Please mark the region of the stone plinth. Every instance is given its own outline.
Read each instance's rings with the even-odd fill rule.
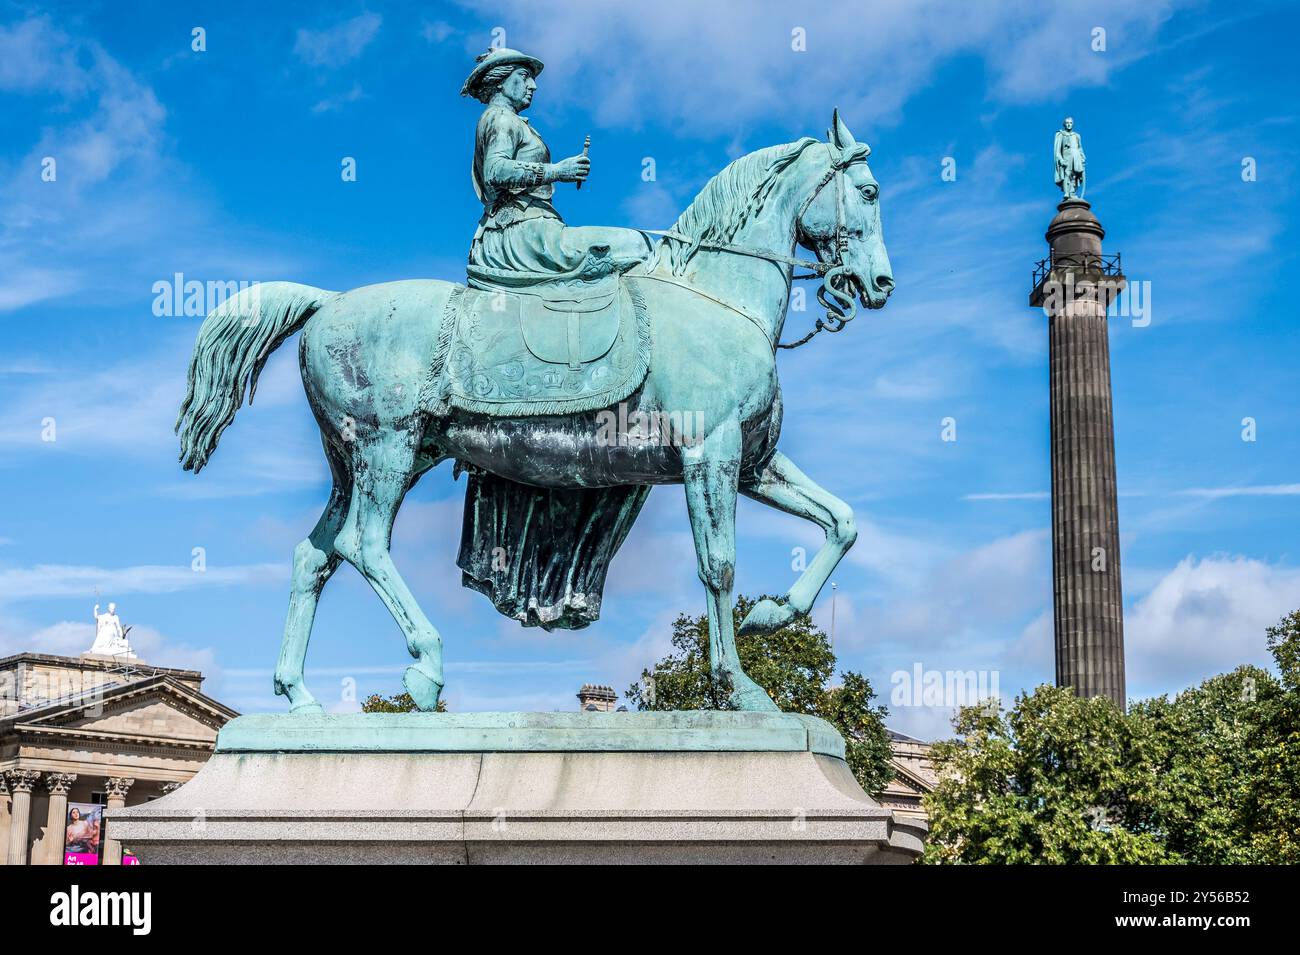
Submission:
[[[895,818],[860,789],[843,759],[843,742],[829,723],[788,713],[692,713],[398,714],[239,717],[222,730],[215,755],[195,778],[161,800],[108,813],[110,830],[146,864],[263,862],[288,864],[347,863],[908,863],[921,852],[925,823]]]

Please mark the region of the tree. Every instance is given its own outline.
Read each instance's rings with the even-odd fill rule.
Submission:
[[[874,704],[875,694],[869,680],[855,672],[841,673],[841,685],[829,686],[837,662],[825,634],[805,615],[770,634],[737,636],[737,651],[743,669],[767,691],[781,710],[818,716],[833,724],[846,740],[846,760],[865,791],[878,794],[893,777],[888,734],[883,723],[888,709]],[[680,616],[674,621],[671,653],[642,674],[641,681],[629,688],[625,695],[639,710],[718,710],[730,708],[727,688],[715,686],[710,678],[708,616]],[[733,611],[736,630],[756,600],[740,596]]]
[[[1154,863],[1167,861],[1161,841],[1141,825],[1129,829],[1128,820],[1144,817],[1159,785],[1150,737],[1134,731],[1119,710],[1105,698],[1079,699],[1067,688],[1043,686],[1018,697],[1009,713],[983,705],[960,708],[953,724],[961,738],[936,744],[932,753],[940,779],[934,791],[925,797],[931,826],[924,860],[941,863]]]
[[[1248,864],[1300,862],[1300,611],[1268,629],[1268,644],[1281,676],[1246,665],[1177,694],[1133,703],[1126,715],[1105,699],[1080,700],[1067,689],[1043,686],[1019,697],[1007,714],[970,706],[959,711],[953,723],[960,738],[936,744],[933,754],[941,782],[926,799],[931,827],[925,858],[928,862],[1003,863],[1134,863]]]
[[[1257,765],[1248,802],[1247,815],[1252,825],[1252,843],[1256,862],[1263,864],[1300,864],[1300,613],[1298,609],[1267,630],[1267,643],[1280,674],[1280,680],[1273,689],[1258,692],[1258,718],[1251,742]]]
[[[1163,696],[1133,704],[1128,715],[1130,723],[1142,725],[1153,741],[1160,789],[1145,825],[1158,834],[1172,859],[1193,864],[1241,864],[1255,861],[1252,832],[1258,824],[1250,819],[1249,804],[1252,790],[1263,769],[1256,750],[1262,704],[1278,695],[1278,683],[1267,671],[1244,665],[1231,673],[1218,675],[1176,695],[1172,701]]]
[[[418,708],[409,693],[404,692],[390,697],[385,697],[379,694],[372,694],[361,705],[362,712],[373,713],[396,713],[417,712]],[[440,699],[435,712],[447,712],[445,700]]]

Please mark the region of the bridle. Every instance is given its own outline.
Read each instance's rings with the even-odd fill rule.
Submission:
[[[834,182],[835,192],[836,222],[833,237],[833,258],[832,262],[812,261],[741,245],[696,240],[671,230],[638,230],[700,248],[752,257],[808,270],[806,274],[791,276],[794,281],[822,279],[815,297],[826,310],[825,318],[818,318],[813,329],[802,338],[792,343],[773,343],[776,348],[792,349],[805,344],[821,331],[839,332],[856,316],[857,306],[851,288],[855,281],[844,260],[849,240],[845,203],[844,170],[866,155],[851,155],[846,160],[845,153],[827,142],[829,167],[812,192],[800,207],[795,217],[796,228],[826,186]]]

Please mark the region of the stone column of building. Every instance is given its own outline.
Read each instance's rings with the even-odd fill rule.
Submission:
[[[46,836],[43,841],[42,864],[59,865],[63,864],[63,855],[67,822],[67,797],[72,784],[77,778],[76,774],[60,773],[49,773],[45,780],[49,795]]]
[[[124,807],[127,794],[130,788],[135,782],[134,778],[122,777],[110,777],[105,779],[106,804],[108,809],[115,809]],[[119,841],[110,837],[103,840],[102,865],[121,865],[122,857],[122,847]]]
[[[1106,310],[1125,282],[1114,260],[1102,258],[1103,228],[1084,199],[1063,200],[1045,235],[1051,249],[1046,271],[1031,297],[1031,304],[1045,308],[1049,322],[1052,531],[1056,685],[1072,687],[1079,697],[1108,697],[1122,709],[1126,703],[1122,603],[1112,400]]]
[[[0,865],[6,865],[9,834],[11,796],[9,790],[6,774],[0,772]]]
[[[8,786],[12,795],[7,861],[9,865],[28,865],[28,833],[30,822],[31,794],[33,788],[40,778],[40,772],[29,770],[14,770],[7,773]]]

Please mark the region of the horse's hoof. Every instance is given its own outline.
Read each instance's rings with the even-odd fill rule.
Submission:
[[[406,690],[420,711],[436,711],[443,685],[429,676],[413,664],[406,669],[403,680]]]
[[[728,699],[731,705],[735,710],[757,712],[780,712],[779,708],[764,689],[750,678],[742,674],[739,679],[734,681],[735,687],[729,695]]]
[[[743,636],[772,633],[792,622],[795,617],[795,610],[784,601],[779,603],[769,598],[764,598],[753,606],[739,627],[738,636]]]

